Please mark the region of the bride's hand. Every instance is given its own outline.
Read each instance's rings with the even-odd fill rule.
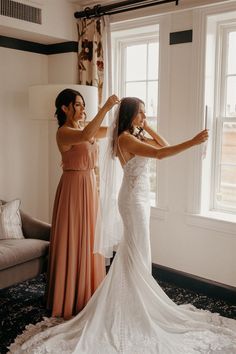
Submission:
[[[193,138],[192,137],[192,141],[193,145],[198,145],[205,142],[208,138],[209,137],[208,132],[208,130],[206,129],[204,130],[199,133]]]
[[[112,109],[114,105],[118,104],[120,101],[118,97],[114,94],[110,96],[105,103],[103,107],[108,111]]]
[[[143,123],[143,127],[141,127],[145,130],[147,130],[149,127],[147,120],[147,118],[145,118]]]

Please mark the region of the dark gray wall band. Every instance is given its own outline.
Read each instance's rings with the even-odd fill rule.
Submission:
[[[19,39],[14,38],[5,36],[0,36],[0,47],[4,47],[19,50],[31,52],[41,54],[47,55],[65,53],[74,52],[78,52],[78,43],[75,41],[70,41],[61,43],[49,44],[48,45]],[[187,31],[182,31],[170,33],[170,37],[169,42],[170,45],[184,43],[192,42],[192,30],[185,30]]]
[[[47,55],[65,53],[74,52],[78,52],[78,43],[74,41],[70,41],[61,43],[49,44],[42,44],[34,42],[13,38],[12,37],[0,36],[0,47],[4,47],[23,51]]]
[[[193,31],[191,30],[184,30],[186,31],[182,31],[170,33],[170,39],[169,44],[172,45],[176,44],[192,42],[192,35]]]

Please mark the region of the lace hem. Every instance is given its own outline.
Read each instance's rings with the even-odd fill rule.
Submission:
[[[40,349],[38,347],[37,351],[30,349],[30,348],[25,350],[21,348],[26,342],[36,335],[38,335],[38,339],[40,342],[40,333],[43,338],[46,330],[64,322],[64,320],[60,318],[50,317],[52,318],[43,317],[43,321],[41,321],[35,324],[36,325],[31,324],[27,325],[22,333],[16,337],[13,343],[8,347],[9,351],[8,350],[7,354],[20,354],[24,353],[35,354],[44,354],[48,353],[47,349],[46,348],[43,344],[44,343],[39,343]]]
[[[236,354],[236,339],[235,334],[236,324],[234,320],[222,317],[217,314],[195,308],[193,305],[181,305],[180,307],[190,310],[196,313],[203,313],[207,314],[207,323],[216,327],[214,332],[208,329],[197,330],[185,328],[186,333],[176,333],[164,342],[161,338],[153,334],[149,336],[137,332],[124,338],[126,342],[121,345],[120,338],[116,338],[116,349],[109,343],[109,339],[105,333],[103,338],[98,337],[93,344],[93,349],[96,348],[96,352],[93,351],[94,354],[109,354],[114,353],[131,354],[163,354],[167,352],[173,353],[190,354]],[[53,327],[57,325],[66,322],[62,319],[58,318],[44,318],[44,320],[34,325],[31,324],[26,327],[22,334],[18,336],[10,346],[7,354],[55,354],[59,353],[68,354],[72,354],[78,343],[79,339],[75,334],[73,339],[66,340],[59,337],[51,342],[50,337],[53,331]],[[173,345],[175,348],[173,352]]]

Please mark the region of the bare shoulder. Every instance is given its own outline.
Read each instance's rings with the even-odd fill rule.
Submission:
[[[60,142],[60,140],[63,139],[64,135],[65,135],[66,127],[62,126],[63,127],[59,127],[56,134],[56,139],[59,144]]]
[[[58,128],[57,135],[58,139],[59,138],[66,136],[72,136],[76,134],[76,136],[80,135],[82,131],[83,130],[81,130],[71,127],[63,125],[63,126]]]
[[[124,144],[128,142],[130,142],[134,140],[136,140],[136,138],[134,136],[127,132],[123,132],[119,137],[118,140],[119,138],[119,143]]]
[[[69,131],[74,130],[76,129],[69,127],[65,125],[64,125],[60,127],[59,127],[57,131],[57,135],[62,135]]]
[[[133,135],[127,132],[123,132],[119,137],[119,144],[129,149],[129,147],[136,146],[144,143],[139,139]]]

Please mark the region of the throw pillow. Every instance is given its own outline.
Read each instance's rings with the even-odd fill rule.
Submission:
[[[4,204],[0,201],[0,239],[22,239],[24,238],[22,230],[22,226],[20,214],[19,209],[20,204],[20,200],[16,198],[16,200],[11,201]]]

